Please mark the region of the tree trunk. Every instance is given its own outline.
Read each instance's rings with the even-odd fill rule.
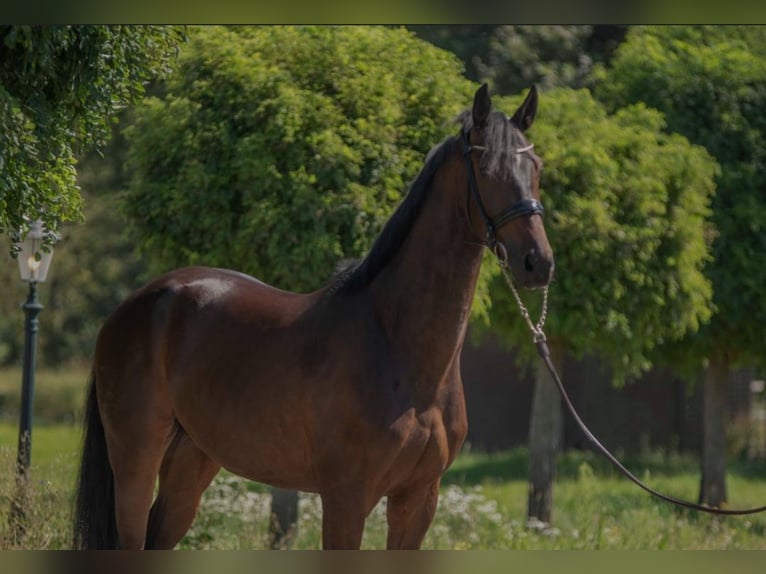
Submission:
[[[703,440],[702,473],[699,497],[699,502],[714,507],[719,507],[727,501],[726,482],[726,435],[725,430],[728,376],[729,372],[729,364],[723,357],[715,356],[709,358],[709,364],[705,375],[703,389]]]
[[[556,470],[556,457],[561,448],[563,437],[563,415],[561,399],[556,385],[544,363],[540,360],[537,371],[530,423],[529,442],[529,488],[527,516],[529,520],[537,519],[547,524],[551,523],[553,500],[553,486]],[[548,341],[553,364],[562,377],[565,352],[565,345]]]
[[[298,507],[298,492],[293,490],[288,490],[272,487],[271,516],[269,530],[269,541],[271,549],[288,549],[294,540],[297,533]]]

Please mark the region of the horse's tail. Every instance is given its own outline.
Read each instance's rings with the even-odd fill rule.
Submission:
[[[76,489],[73,517],[73,548],[82,550],[95,549],[117,549],[119,545],[115,514],[114,481],[112,470],[109,461],[104,430],[98,407],[95,380],[95,373],[92,372],[85,406],[83,450]]]

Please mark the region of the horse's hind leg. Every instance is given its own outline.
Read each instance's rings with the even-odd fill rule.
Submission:
[[[220,465],[214,462],[196,446],[182,429],[178,427],[172,442],[165,454],[160,471],[158,495],[151,509],[147,533],[146,549],[172,549],[186,533],[194,520],[201,496],[220,469]]]
[[[111,434],[107,429],[107,442],[109,449],[109,458],[113,470],[116,525],[121,549],[132,550],[143,549],[145,540],[147,522],[157,476],[164,452],[167,446],[171,426],[168,424],[136,433],[134,429],[121,429],[120,434]]]

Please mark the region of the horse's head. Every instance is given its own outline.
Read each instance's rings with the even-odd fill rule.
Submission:
[[[485,83],[476,93],[471,114],[467,115],[462,134],[471,197],[467,208],[472,227],[503,264],[509,266],[516,281],[523,287],[533,288],[546,286],[551,279],[554,265],[553,254],[542,221],[543,208],[540,202],[539,181],[543,161],[534,153],[532,146],[523,134],[532,124],[537,110],[537,92],[533,86],[524,101],[512,117],[491,109],[491,100]]]

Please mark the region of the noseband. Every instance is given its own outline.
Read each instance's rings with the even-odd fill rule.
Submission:
[[[507,261],[507,253],[503,244],[497,241],[497,231],[508,222],[521,216],[538,214],[542,216],[544,212],[542,204],[534,198],[522,199],[506,208],[493,219],[489,216],[479,193],[470,153],[474,150],[485,150],[484,146],[476,146],[471,144],[467,130],[462,130],[461,134],[463,143],[463,154],[465,158],[468,177],[468,185],[470,193],[474,200],[484,221],[486,230],[486,238],[484,243],[498,258],[503,266]],[[514,150],[513,154],[519,154],[532,149],[533,145]],[[468,212],[470,219],[470,208]]]

